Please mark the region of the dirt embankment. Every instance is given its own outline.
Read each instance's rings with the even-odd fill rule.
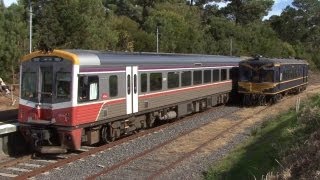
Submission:
[[[6,95],[5,93],[0,92],[0,121],[10,120],[15,119],[17,119],[19,99],[18,100],[19,89],[15,89],[12,95],[10,94]]]

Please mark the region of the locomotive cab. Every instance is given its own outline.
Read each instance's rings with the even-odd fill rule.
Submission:
[[[280,100],[282,96],[288,93],[298,93],[306,88],[307,83],[308,83],[307,79],[308,63],[302,60],[290,59],[278,59],[258,58],[243,61],[239,63],[239,93],[243,95],[243,101],[245,105],[267,105],[265,104],[276,102]]]
[[[272,92],[274,83],[277,82],[276,75],[278,73],[276,65],[275,67],[272,63],[264,63],[259,62],[255,63],[250,63],[252,64],[244,63],[240,63],[239,68],[239,72],[240,76],[239,81],[240,91],[244,93],[248,92],[249,93],[256,93],[260,94],[264,92]]]

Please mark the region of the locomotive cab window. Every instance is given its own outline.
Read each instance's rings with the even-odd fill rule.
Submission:
[[[79,79],[79,85],[78,90],[79,98],[79,102],[91,101],[99,99],[98,98],[98,87],[99,80],[98,76],[80,76]]]
[[[245,66],[241,66],[240,71],[240,81],[251,81],[252,77],[252,69],[249,68]]]
[[[109,93],[110,97],[116,97],[118,94],[118,77],[115,75],[111,75],[109,78]]]
[[[264,82],[274,82],[274,71],[272,70],[262,70],[261,73],[261,81]]]
[[[161,90],[162,88],[162,73],[151,73],[150,76],[150,91],[154,91]]]
[[[167,84],[169,89],[174,88],[180,87],[179,86],[179,72],[169,72],[168,75],[168,79],[167,83],[169,84]]]
[[[68,100],[70,100],[71,96],[71,73],[67,72],[57,72],[56,75],[56,95],[57,99]]]

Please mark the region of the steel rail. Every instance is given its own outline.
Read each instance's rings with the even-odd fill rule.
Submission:
[[[99,152],[104,151],[110,148],[140,137],[148,135],[161,130],[165,128],[179,124],[189,120],[191,118],[197,117],[198,116],[202,116],[202,113],[195,113],[182,119],[178,121],[175,121],[171,123],[167,123],[150,129],[145,130],[133,135],[124,137],[116,141],[109,144],[107,144],[94,148],[90,149],[89,151],[83,152],[79,154],[65,159],[59,160],[56,162],[43,167],[38,168],[33,170],[29,172],[24,173],[14,178],[14,179],[19,180],[30,178],[58,167],[60,167],[69,163],[80,159],[85,158],[93,154],[95,154]],[[223,108],[223,106],[219,106],[211,110],[216,111],[217,111]]]
[[[140,153],[121,162],[110,167],[104,169],[98,173],[97,173],[86,178],[88,180],[96,179],[98,177],[102,175],[106,174],[119,168],[122,166],[126,165],[133,161],[149,154],[150,153],[155,151],[168,144],[169,144],[174,141],[181,137],[189,134],[202,127],[207,125],[213,122],[209,122],[199,127],[197,127],[185,132],[174,138],[168,141],[162,143],[154,147]],[[245,117],[244,119],[228,128],[224,130],[213,138],[200,145],[201,146],[192,151],[185,154],[186,155],[179,158],[179,159],[168,166],[161,169],[154,174],[148,177],[152,179],[158,175],[162,174],[167,169],[171,168],[186,158],[190,156],[195,152],[212,141],[223,135],[228,131],[237,126],[245,121],[249,118],[255,115],[251,115],[250,117]],[[265,107],[265,108],[259,111],[258,113],[268,108],[269,107]],[[221,117],[225,117],[231,115],[229,114],[226,115]]]
[[[146,130],[130,136],[124,137],[112,143],[103,145],[89,150],[90,151],[83,152],[78,155],[73,156],[66,159],[59,160],[58,162],[54,163],[48,165],[17,176],[15,179],[27,179],[48,171],[55,168],[60,167],[69,163],[89,156],[96,153],[107,150],[107,149],[121,144],[126,142],[146,135],[151,134],[160,130],[183,122],[195,117],[203,115],[201,113],[197,113],[186,117],[181,120],[170,123],[165,124]],[[92,176],[88,177],[88,179],[92,179],[107,173],[116,169],[124,165],[129,163],[134,160],[147,154],[175,140],[180,137],[208,124],[212,122],[209,122],[204,124],[199,127],[194,128],[170,140],[160,144],[152,148],[145,151],[133,157],[128,158],[128,159],[123,161],[108,168],[106,168],[102,171]],[[182,157],[178,160],[170,164],[167,168],[163,168],[162,171],[164,171],[168,168],[174,167],[177,164],[186,158],[191,156],[194,153],[190,152],[186,154],[186,157]],[[203,144],[207,144],[221,136],[222,134],[214,137],[209,140]],[[148,177],[152,179],[159,175],[163,172],[158,172]],[[224,133],[243,122],[239,122],[228,129],[223,131]],[[307,91],[312,91],[320,88],[320,87],[314,87],[310,89],[308,87]],[[223,108],[223,106],[220,106],[213,109],[214,111],[218,111],[218,110]],[[195,152],[202,148],[200,147],[194,150]],[[266,109],[270,106],[267,107],[261,110],[261,111]],[[227,115],[219,117],[225,117]]]
[[[1,169],[17,165],[17,164],[22,163],[28,161],[32,159],[32,155],[27,155],[19,157],[18,158],[7,161],[1,162],[0,165],[0,169]]]
[[[245,122],[249,119],[253,118],[256,114],[268,109],[272,106],[267,106],[254,114],[250,115],[246,117],[242,118],[242,120],[232,125],[221,132],[198,146],[198,147],[191,151],[182,155],[182,156],[175,161],[171,163],[167,166],[160,169],[148,177],[147,179],[154,179],[164,173],[164,172],[173,168],[181,162],[196,153],[202,148],[206,146],[213,141],[218,139],[236,127]],[[100,172],[90,176],[85,179],[90,180],[91,180],[120,168],[121,167],[128,164],[133,161],[147,155],[152,152],[153,152],[170,143],[185,135],[189,134],[195,130],[204,126],[212,122],[207,122],[209,123],[206,123],[200,127],[194,128],[181,134],[178,136],[168,141],[162,143],[154,147],[144,151],[136,155],[118,163],[110,167],[105,168],[101,171]],[[308,89],[308,91],[312,91],[316,89],[319,89],[320,87],[313,87],[315,88]],[[221,117],[224,117],[230,115],[230,114],[226,115]]]

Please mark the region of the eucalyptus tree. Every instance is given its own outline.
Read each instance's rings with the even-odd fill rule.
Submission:
[[[222,13],[224,14],[226,18],[233,20],[236,24],[247,24],[256,21],[261,21],[264,16],[266,16],[271,9],[273,5],[274,1],[272,0],[226,0],[224,1],[228,3],[227,6],[221,9]]]
[[[24,7],[20,3],[11,5],[10,7],[6,8],[3,6],[3,2],[0,2],[0,10],[1,8],[0,15],[0,76],[5,79],[10,81],[18,77],[9,77],[15,75],[18,70],[19,60],[21,56],[27,52],[28,46],[27,39],[28,41],[27,34],[27,26],[24,17],[25,11]]]

